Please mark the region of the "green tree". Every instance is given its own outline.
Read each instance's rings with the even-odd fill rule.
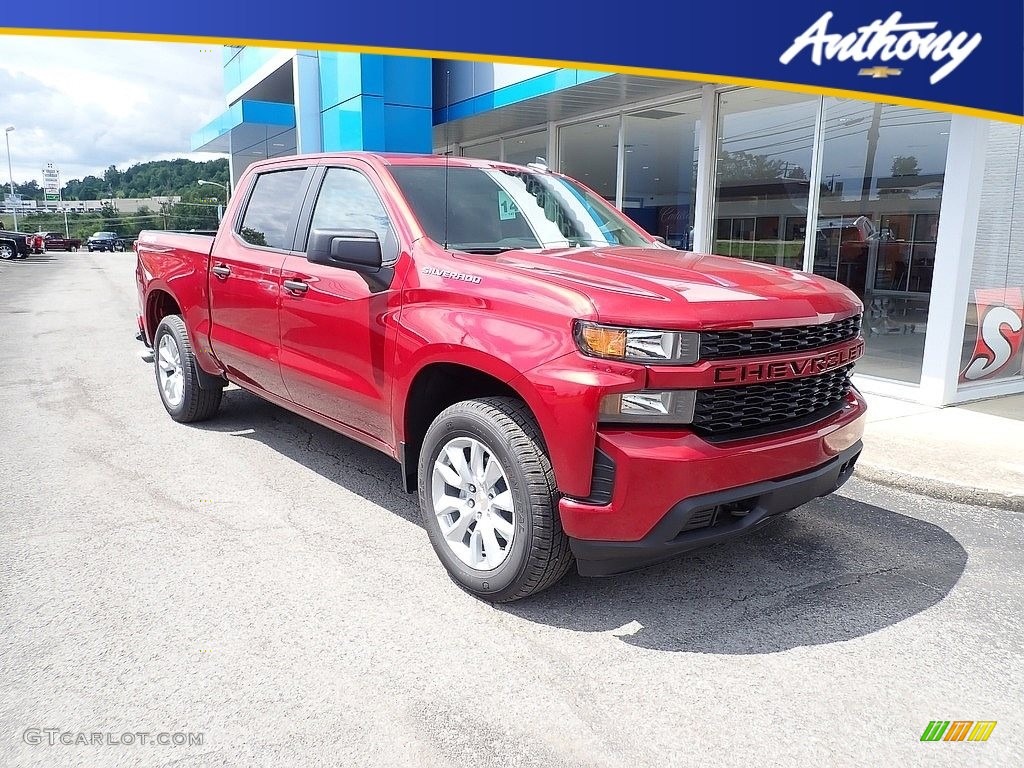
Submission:
[[[891,174],[893,177],[908,176],[915,176],[919,174],[920,170],[918,159],[914,156],[903,156],[901,155],[894,158],[891,168]]]
[[[786,178],[795,179],[807,179],[806,171],[800,166],[787,161],[769,158],[763,155],[741,151],[732,152],[723,150],[717,161],[716,173],[719,179],[726,181],[741,181],[770,180]]]
[[[228,177],[228,164],[226,159],[197,162],[185,159],[155,161],[135,164],[122,171],[113,165],[107,167],[102,179],[95,176],[68,180],[63,189],[64,198],[71,200],[94,200],[108,197],[131,198],[140,198],[156,196],[181,196],[194,189],[199,178],[226,184]]]

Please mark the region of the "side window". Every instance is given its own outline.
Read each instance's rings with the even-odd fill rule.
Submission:
[[[289,170],[265,173],[258,176],[240,225],[239,235],[250,244],[279,249],[288,249],[292,247],[291,237],[298,197],[302,193],[306,169],[291,169]]]
[[[388,215],[374,188],[367,178],[358,171],[342,168],[329,168],[326,174],[316,203],[311,222],[311,229],[362,229],[376,232],[382,244],[387,240],[390,227]]]

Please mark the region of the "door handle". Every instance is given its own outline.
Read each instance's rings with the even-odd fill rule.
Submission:
[[[226,265],[217,265],[211,268],[211,270],[215,275],[222,278],[226,278],[230,275],[231,271],[230,267]]]
[[[285,279],[283,283],[284,288],[294,293],[305,293],[309,287],[307,283],[301,280],[291,279]]]

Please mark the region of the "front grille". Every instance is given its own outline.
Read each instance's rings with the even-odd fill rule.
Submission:
[[[769,383],[701,390],[697,391],[693,423],[694,429],[710,437],[733,437],[760,431],[775,431],[796,425],[818,413],[824,414],[838,408],[851,388],[849,376],[854,368],[851,364],[822,375]]]
[[[818,325],[780,328],[727,331],[708,331],[700,333],[700,358],[705,360],[724,359],[789,353],[819,348],[857,337],[860,332],[861,317],[857,315],[840,321]]]

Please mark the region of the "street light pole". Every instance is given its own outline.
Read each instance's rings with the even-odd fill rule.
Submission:
[[[13,125],[5,127],[5,137],[7,152],[11,193],[11,201],[14,223],[13,228],[16,232],[18,228],[17,211],[17,205],[15,199],[15,187],[14,183],[12,165],[9,138],[9,133],[16,129]]]

